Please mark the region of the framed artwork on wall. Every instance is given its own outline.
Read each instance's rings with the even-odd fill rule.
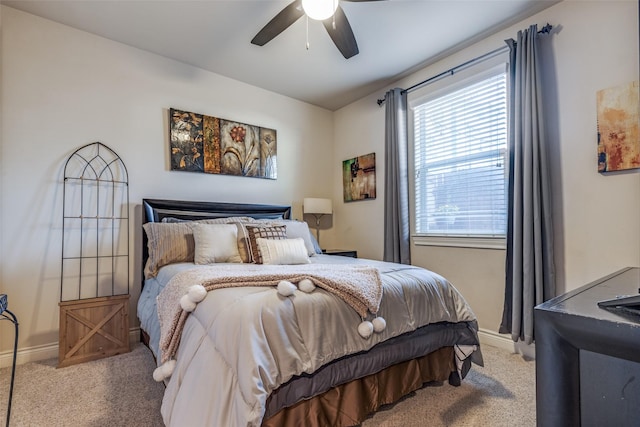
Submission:
[[[170,142],[171,170],[275,179],[277,178],[277,135],[276,130],[210,116],[170,108],[169,112],[170,116]]]
[[[343,194],[344,202],[349,202],[376,198],[375,152],[350,159],[344,160],[342,165],[343,175]]]
[[[639,122],[640,118],[639,103],[639,82],[635,81],[624,85],[597,91],[597,128],[598,172],[609,172],[640,168],[640,139]]]

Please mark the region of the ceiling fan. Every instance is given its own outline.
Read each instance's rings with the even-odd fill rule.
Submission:
[[[353,31],[343,10],[337,0],[295,0],[282,10],[261,29],[251,41],[251,43],[262,47],[299,19],[306,14],[309,18],[322,21],[325,28],[338,49],[347,60],[359,53],[359,51]],[[354,2],[375,1],[385,1],[383,0],[342,0]]]

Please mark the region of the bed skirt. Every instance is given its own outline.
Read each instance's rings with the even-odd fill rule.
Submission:
[[[453,375],[457,375],[453,347],[443,347],[422,357],[394,365],[376,373],[333,388],[322,394],[295,404],[278,412],[262,422],[262,427],[283,427],[303,425],[309,427],[340,426],[345,427],[358,425],[374,412],[384,405],[393,403],[410,393],[421,388],[425,383],[446,381]]]

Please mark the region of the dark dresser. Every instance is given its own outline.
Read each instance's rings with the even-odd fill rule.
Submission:
[[[553,426],[640,426],[640,316],[598,307],[597,302],[623,295],[637,295],[640,287],[640,268],[626,268],[535,307],[536,386],[537,426]]]

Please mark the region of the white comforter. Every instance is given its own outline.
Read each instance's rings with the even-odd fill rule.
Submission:
[[[175,369],[167,384],[162,406],[162,415],[167,426],[260,426],[267,398],[272,391],[295,375],[311,373],[331,360],[367,349],[382,341],[431,323],[471,321],[476,317],[457,290],[443,277],[422,268],[363,260],[352,261],[372,265],[380,270],[384,291],[378,314],[387,320],[386,330],[365,340],[358,334],[357,327],[362,319],[350,306],[336,296],[321,289],[309,294],[297,291],[293,297],[282,297],[272,287],[246,287],[218,289],[209,293],[188,318],[184,326]],[[325,259],[332,258],[337,262],[340,257],[321,257]]]

